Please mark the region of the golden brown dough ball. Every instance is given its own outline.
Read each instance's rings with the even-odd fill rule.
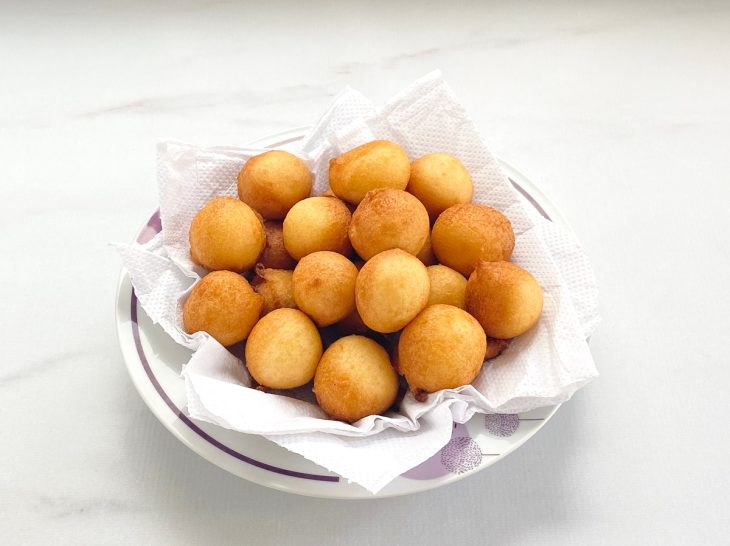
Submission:
[[[208,202],[193,218],[189,231],[189,238],[191,257],[194,262],[210,270],[226,270],[241,272],[254,266],[265,245],[265,234],[263,226],[250,207],[237,199],[229,197],[217,197]]]
[[[413,194],[423,203],[429,214],[431,220],[435,220],[440,213],[453,205],[470,202],[473,194],[473,186],[471,178],[463,164],[456,158],[444,153],[432,153],[419,158],[411,164],[411,170],[407,191]]]
[[[403,148],[394,142],[382,140],[376,140],[355,148],[340,156],[330,160],[329,177],[329,183],[332,190],[340,198],[357,206],[369,191],[377,188],[388,187],[402,190],[406,188],[410,174],[410,166],[407,154]]]
[[[228,271],[217,271],[210,273],[201,279],[193,288],[183,307],[183,323],[186,332],[190,334],[204,330],[224,346],[230,346],[246,338],[258,320],[262,310],[262,299],[241,275]]]
[[[429,231],[426,241],[420,251],[415,255],[424,265],[428,266],[437,264],[436,258],[432,251],[431,236]]]
[[[308,315],[321,327],[327,326],[341,320],[354,311],[355,307],[355,286],[358,270],[352,262],[340,254],[328,251],[320,251],[309,254],[300,260],[295,269],[292,278],[294,299],[298,307]]]
[[[256,210],[266,219],[283,219],[294,204],[309,196],[312,186],[312,176],[305,162],[292,154],[284,151],[270,151],[250,158],[245,164],[238,176],[238,190],[239,198]]]
[[[297,263],[288,253],[284,245],[283,236],[283,227],[282,222],[269,221],[264,223],[264,227],[266,235],[266,244],[258,262],[268,268],[281,269],[293,269]]]
[[[262,315],[265,315],[278,308],[296,308],[297,306],[294,300],[293,293],[293,271],[280,269],[266,268],[261,264],[257,264],[256,269],[256,276],[252,282],[252,286],[257,293],[263,297],[263,304]]]
[[[425,266],[414,256],[398,248],[379,253],[364,264],[357,278],[355,294],[357,309],[364,322],[369,328],[382,333],[392,333],[402,328],[409,322],[424,308],[428,300],[430,287],[429,277]]]
[[[399,372],[405,376],[410,388],[414,392],[422,391],[433,392],[443,389],[455,388],[472,382],[481,369],[487,348],[486,335],[476,319],[464,310],[449,305],[438,304],[425,308],[403,331],[398,344]]]
[[[324,250],[336,252],[347,256],[353,251],[349,241],[348,230],[351,218],[351,213],[345,204],[337,198],[319,196],[305,199],[296,204],[288,213],[283,224],[283,230],[284,244],[287,251],[294,259],[298,260],[311,253]]]
[[[514,247],[515,239],[510,221],[500,212],[490,207],[477,204],[459,204],[449,208],[440,215],[435,223],[431,234],[433,251],[440,262],[458,271],[466,276],[470,275],[479,260],[491,261],[508,260]]]
[[[385,250],[399,248],[415,256],[423,247],[429,234],[430,226],[428,214],[422,204],[412,195],[404,191],[391,188],[380,188],[368,192],[353,214],[349,229],[350,242],[359,256],[366,260]]]
[[[273,311],[262,318],[252,330],[245,348],[246,365],[252,377],[261,385],[275,389],[286,389],[298,387],[307,383],[313,378],[319,361],[322,355],[322,343],[319,332],[313,322],[302,311],[286,308],[282,308]]]
[[[459,308],[464,309],[465,305],[465,292],[467,283],[467,279],[458,272],[446,266],[440,265],[434,265],[427,267],[430,283],[430,291],[427,305],[442,304],[448,304]]]
[[[537,322],[541,314],[543,305],[543,292],[537,281],[530,273],[513,263],[504,261],[494,262],[480,261],[468,281],[466,291],[466,310],[478,320],[488,336],[503,339],[513,338],[526,332]]]
[[[398,390],[397,376],[391,365],[387,352],[373,340],[360,336],[348,336],[340,339],[327,348],[316,370],[314,381],[314,390],[318,403],[325,412],[333,418],[353,423],[366,416],[384,413],[395,401]]]

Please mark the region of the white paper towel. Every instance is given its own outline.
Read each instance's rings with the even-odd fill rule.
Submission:
[[[242,362],[205,333],[189,335],[182,330],[181,307],[190,289],[204,271],[189,260],[188,229],[194,214],[213,196],[236,195],[236,176],[246,160],[264,150],[226,148],[199,148],[169,141],[158,146],[158,171],[162,233],[145,245],[117,245],[139,299],[147,314],[178,342],[197,351],[184,369],[189,416],[242,432],[259,434],[375,492],[394,478],[436,453],[451,437],[452,421],[465,422],[476,412],[516,413],[562,402],[598,374],[585,341],[598,322],[596,285],[591,266],[572,234],[526,207],[499,167],[466,114],[438,72],[418,80],[377,111],[361,94],[348,89],[340,95],[304,140],[299,155],[308,162],[315,175],[314,194],[327,190],[328,159],[375,138],[398,141],[413,159],[430,152],[447,152],[461,159],[474,181],[474,201],[499,209],[510,218],[517,239],[512,260],[532,273],[544,289],[545,303],[540,321],[530,332],[514,340],[506,352],[486,365],[472,385],[431,394],[423,404],[406,395],[398,413],[367,417],[352,425],[327,419],[319,407],[307,401],[309,393],[300,393],[299,399],[249,389],[250,379]]]

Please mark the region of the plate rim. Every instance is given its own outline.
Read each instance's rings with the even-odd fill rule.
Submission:
[[[310,491],[294,485],[311,484],[306,478],[279,473],[259,467],[237,458],[206,440],[181,420],[182,409],[175,412],[159,393],[148,375],[138,354],[135,343],[130,344],[128,339],[133,334],[122,330],[132,321],[131,298],[135,298],[127,270],[122,266],[119,274],[115,296],[115,320],[118,340],[127,371],[140,397],[148,408],[170,433],[194,452],[209,462],[238,477],[262,486],[293,494],[312,497],[348,500],[388,498],[413,494],[438,488],[460,481],[489,467],[508,456],[534,436],[554,415],[562,404],[554,405],[541,423],[494,459],[489,459],[475,468],[464,473],[454,473],[428,480],[409,480],[413,487],[405,491],[386,492],[387,487],[374,495],[360,486],[358,490],[346,489],[351,494],[338,494],[339,488],[328,492]],[[528,177],[504,160],[496,158],[502,168],[518,191],[548,218],[562,225],[572,232],[571,227],[561,212],[551,201]],[[251,141],[246,147],[280,147],[305,137],[310,127],[303,126],[280,132]],[[346,479],[331,472],[338,480],[328,480],[330,484],[349,484]],[[272,448],[286,449],[272,442]],[[146,228],[146,224],[138,231],[137,236]],[[267,472],[262,477],[258,472]],[[155,396],[149,396],[151,390]],[[330,472],[323,468],[321,472]]]

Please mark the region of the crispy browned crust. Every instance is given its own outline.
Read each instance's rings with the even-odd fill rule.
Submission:
[[[452,205],[470,202],[473,194],[473,186],[470,175],[464,166],[457,158],[445,153],[431,153],[421,157],[411,163],[411,171],[407,191],[415,195],[424,205],[433,221],[440,213]]]
[[[424,265],[414,256],[400,249],[392,249],[377,254],[364,265],[357,278],[355,295],[357,308],[364,322],[369,328],[382,333],[391,333],[401,329],[413,319],[425,306],[428,300],[430,285],[427,271]]]
[[[245,164],[239,173],[237,183],[239,198],[256,210],[266,219],[283,219],[288,211],[294,204],[310,195],[312,186],[312,176],[305,162],[287,151],[273,150],[250,158]]]
[[[466,295],[466,310],[478,320],[488,336],[503,339],[514,338],[524,333],[534,326],[539,319],[543,305],[543,292],[537,281],[530,273],[513,263],[504,261],[492,262],[480,261],[467,282]]]
[[[360,336],[347,336],[336,341],[325,351],[315,373],[313,389],[320,407],[331,417],[348,422],[354,422],[369,415],[385,413],[394,402],[398,394],[398,379],[390,363],[387,352],[373,340]]]
[[[195,285],[183,307],[183,322],[185,330],[190,334],[200,331],[207,332],[224,346],[229,346],[247,338],[260,316],[262,307],[262,299],[242,276],[229,271],[216,271],[208,274]]]
[[[429,219],[427,211],[417,198],[405,191],[391,188],[379,188],[368,192],[353,214],[349,229],[349,237],[353,247],[360,257],[366,260],[378,253],[388,249],[399,248],[415,256],[422,249],[429,235]]]
[[[351,220],[351,213],[344,202],[337,198],[317,196],[306,199],[296,204],[289,212],[283,223],[283,237],[285,249],[293,258],[298,260],[313,252],[320,251],[332,251],[348,256],[352,251],[348,234],[349,225]]]
[[[286,308],[280,308],[263,317],[252,330],[245,346],[245,358],[248,371],[258,384],[274,389],[286,389],[299,387],[309,382],[313,377],[318,363],[322,355],[322,341],[316,326],[311,319],[299,310]]]
[[[376,140],[355,148],[338,157],[331,159],[329,167],[329,178],[330,188],[339,198],[356,205],[362,200],[367,192],[373,189],[384,187],[390,187],[405,190],[410,174],[410,164],[406,153],[401,146],[393,142],[381,140]]]
[[[477,321],[465,311],[451,305],[437,304],[426,308],[411,322],[402,331],[398,344],[399,370],[405,377],[411,390],[421,389],[430,392],[457,387],[471,383],[480,371],[487,348],[486,337],[483,330]]]
[[[466,276],[470,275],[479,260],[492,261],[509,260],[515,244],[515,238],[510,221],[499,211],[484,205],[469,203],[452,206],[441,213],[435,223],[431,234],[432,248],[439,262],[449,266]]]
[[[294,271],[292,278],[294,299],[298,307],[313,319],[318,326],[323,327],[333,324],[343,319],[355,311],[355,286],[358,270],[352,262],[340,254],[328,251],[320,251],[308,255],[301,259]]]
[[[229,197],[217,197],[208,202],[194,217],[189,228],[189,237],[191,260],[211,271],[222,270],[240,272],[253,268],[265,245],[266,238],[263,226],[251,208],[237,199]]]

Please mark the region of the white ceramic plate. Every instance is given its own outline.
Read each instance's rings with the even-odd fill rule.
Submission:
[[[122,269],[117,292],[116,317],[119,342],[130,375],[138,392],[149,408],[168,430],[188,447],[209,461],[235,475],[264,486],[302,495],[331,498],[378,498],[410,494],[435,488],[460,480],[490,466],[510,453],[529,439],[552,417],[559,406],[548,407],[518,415],[477,415],[465,425],[455,424],[450,442],[432,458],[394,480],[376,495],[261,437],[235,432],[202,422],[193,421],[184,414],[185,402],[184,382],[180,376],[181,366],[189,360],[191,352],[175,343],[159,326],[153,324],[139,304],[133,291],[127,271]],[[547,218],[570,229],[560,213],[536,187],[510,165],[501,162],[503,169],[524,199]],[[252,142],[250,146],[292,149],[307,130],[300,128]],[[137,241],[146,242],[161,230],[159,211],[151,216],[138,235]]]

